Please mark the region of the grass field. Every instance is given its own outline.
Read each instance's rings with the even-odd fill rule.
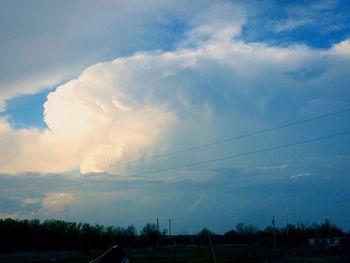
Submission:
[[[350,262],[350,257],[344,254],[330,255],[328,251],[321,249],[314,249],[307,247],[296,248],[280,247],[275,248],[267,246],[222,245],[214,247],[214,256],[209,246],[201,246],[169,248],[157,250],[154,254],[152,250],[144,251],[131,251],[130,255],[134,263],[162,262],[167,263],[174,262],[193,263],[197,262],[210,263],[215,262],[219,263],[246,262],[250,263],[261,262],[288,262],[295,263],[304,262],[308,263],[329,262]]]
[[[340,253],[335,255],[330,254],[327,250],[323,249],[306,247],[300,247],[296,248],[286,247],[255,246],[239,245],[220,245],[213,248],[214,254],[209,246],[165,247],[158,249],[148,248],[130,249],[126,249],[127,254],[131,257],[133,263],[172,263],[176,262],[181,263],[211,263],[215,262],[220,263],[250,263],[261,262],[266,263],[270,262],[307,263],[346,263],[350,262],[350,258],[349,254]],[[89,262],[95,257],[91,255],[85,255],[69,252],[57,252],[38,254],[35,257],[32,251],[14,256],[9,255],[6,257],[0,255],[0,262],[12,263],[25,262],[46,262],[51,261],[66,263],[78,263]]]

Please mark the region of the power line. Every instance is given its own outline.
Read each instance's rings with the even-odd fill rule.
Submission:
[[[128,177],[135,177],[144,178],[145,175],[168,171],[172,170],[176,170],[190,167],[197,166],[210,163],[246,156],[277,150],[296,146],[305,144],[337,137],[346,135],[350,134],[350,131],[347,131],[328,135],[299,141],[270,147],[257,150],[230,155],[208,160],[190,163],[185,164],[177,166],[166,168],[145,172],[141,174],[128,175]],[[63,185],[54,188],[54,190],[65,188],[74,187],[90,183],[93,181],[86,181],[75,184]],[[37,190],[34,188],[29,188],[28,190]],[[17,193],[22,191],[13,191]]]
[[[131,163],[149,160],[160,158],[168,156],[175,155],[180,153],[192,151],[208,147],[225,143],[253,136],[270,132],[277,130],[294,126],[321,119],[322,119],[340,114],[345,113],[350,111],[350,108],[345,108],[345,109],[324,114],[320,115],[310,118],[290,123],[278,126],[257,131],[252,132],[238,136],[224,139],[196,146],[185,148],[180,150],[172,151],[160,154],[154,155],[149,157],[132,160],[121,162],[115,165],[110,166],[115,167],[125,163]],[[43,180],[40,176],[39,178],[32,178],[31,182],[38,180]]]
[[[294,126],[321,119],[348,112],[350,111],[350,107],[342,110],[328,113],[320,115],[310,118],[298,121],[277,126],[252,132],[241,135],[220,140],[215,141],[208,143],[190,147],[178,150],[167,152],[155,155],[149,157],[141,158],[133,160],[129,160],[119,163],[113,166],[118,166],[124,164],[144,161],[156,159],[164,157],[178,154],[186,152],[193,151],[225,143],[241,139],[274,131]]]
[[[281,145],[265,148],[253,151],[236,154],[230,155],[208,160],[190,163],[185,164],[168,168],[159,169],[146,172],[143,174],[150,174],[162,172],[172,170],[176,170],[190,167],[197,166],[209,163],[231,159],[261,153],[280,149],[287,148],[295,146],[314,142],[328,139],[345,135],[350,134],[350,131],[345,131],[347,132],[343,132],[315,138],[309,139]]]

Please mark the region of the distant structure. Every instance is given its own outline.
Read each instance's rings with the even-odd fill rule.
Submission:
[[[273,215],[272,221],[273,235],[273,240],[274,246],[275,248],[277,244],[276,243],[276,236],[275,221],[275,215]]]
[[[312,246],[319,246],[328,248],[334,251],[346,251],[344,250],[350,251],[350,238],[346,237],[312,237],[314,238],[309,238],[309,245]]]
[[[172,235],[171,229],[172,231],[171,226],[171,219],[169,219],[169,235],[170,239]]]

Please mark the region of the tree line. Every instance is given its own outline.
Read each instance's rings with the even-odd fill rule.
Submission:
[[[241,223],[237,224],[235,228],[226,232],[225,234],[217,234],[204,227],[198,234],[180,234],[169,236],[166,230],[160,231],[155,224],[147,223],[139,233],[133,225],[125,227],[120,227],[97,225],[93,225],[86,223],[67,222],[60,220],[49,220],[41,221],[37,219],[29,220],[24,220],[5,218],[7,219],[0,219],[0,251],[43,250],[79,250],[83,252],[87,252],[93,249],[104,250],[116,244],[129,247],[146,246],[165,246],[174,244],[181,245],[193,245],[208,244],[209,240],[214,244],[252,244],[271,245],[275,242],[279,245],[299,246],[307,243],[310,237],[340,237],[349,236],[350,233],[346,233],[334,224],[327,220],[320,224],[314,223],[310,225],[306,225],[302,223],[294,224],[289,224],[280,228],[269,226],[264,229],[260,229],[254,226]]]

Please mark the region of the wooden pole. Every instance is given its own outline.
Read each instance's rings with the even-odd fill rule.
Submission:
[[[159,238],[159,232],[160,234],[159,229],[159,220],[157,217],[157,245],[159,249],[160,245]]]

